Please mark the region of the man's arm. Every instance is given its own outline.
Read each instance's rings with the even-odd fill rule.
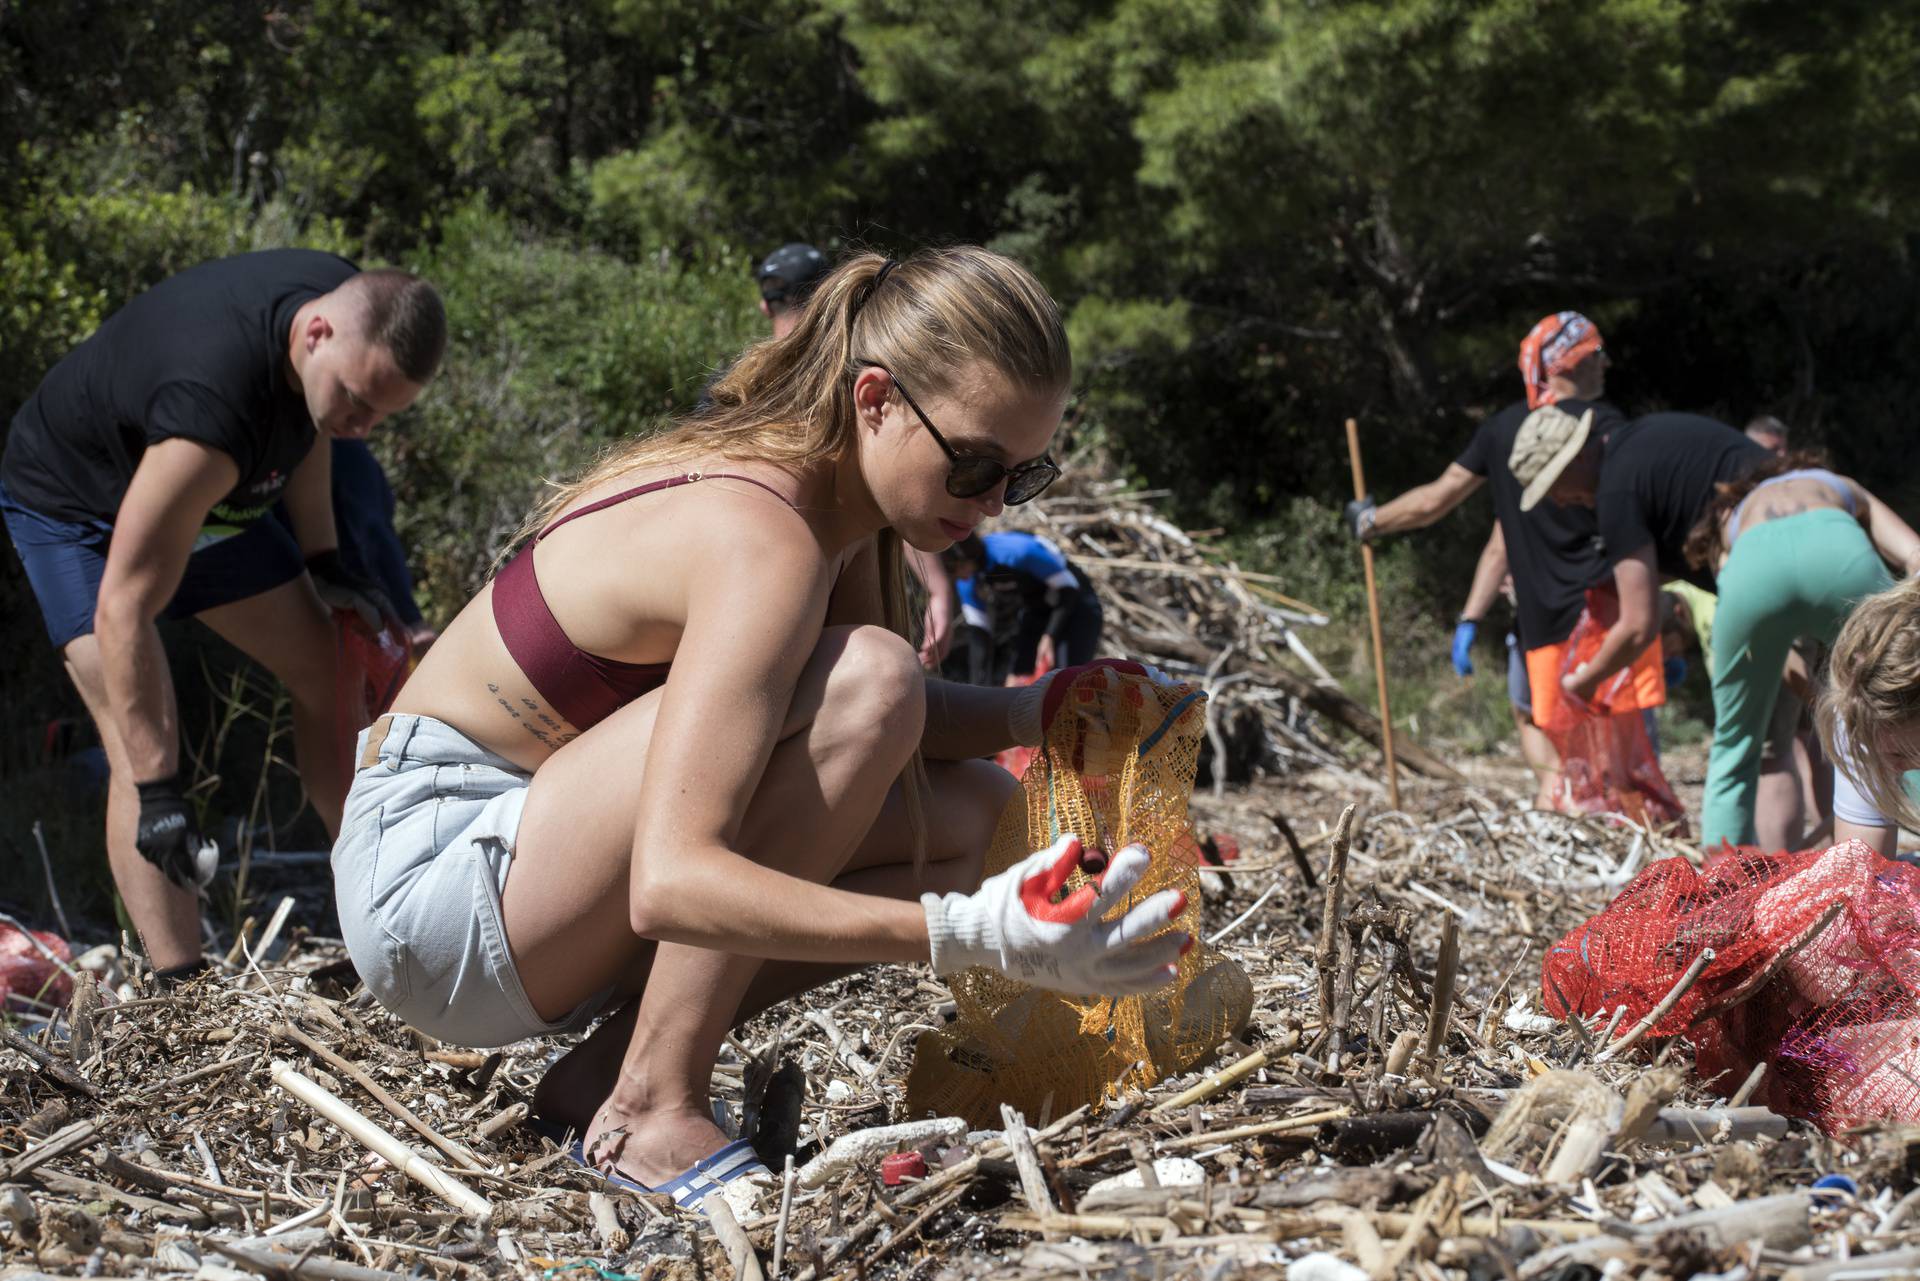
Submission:
[[[174,692],[155,621],[178,587],[206,513],[239,481],[238,467],[229,455],[195,441],[173,437],[146,448],[116,518],[96,605],[95,628],[110,711],[125,746],[135,783],[171,776],[177,769],[178,737]]]
[[[1456,462],[1450,464],[1437,479],[1408,491],[1390,502],[1375,509],[1369,538],[1423,528],[1439,520],[1485,484],[1485,478],[1477,475]]]
[[[1660,578],[1651,544],[1620,560],[1613,569],[1620,615],[1607,633],[1594,657],[1563,679],[1563,689],[1578,698],[1587,699],[1606,680],[1629,665],[1657,638],[1659,621],[1658,589]]]
[[[1509,566],[1502,527],[1496,521],[1480,556],[1461,615],[1462,620],[1478,621],[1483,618],[1499,595],[1500,584],[1507,574]]]
[[[331,489],[331,441],[320,437],[290,476],[281,497],[303,556],[310,559],[320,553],[337,550],[339,541]]]

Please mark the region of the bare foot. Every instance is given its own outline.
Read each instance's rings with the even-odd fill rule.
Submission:
[[[707,1113],[693,1108],[648,1112],[627,1112],[608,1101],[600,1105],[587,1129],[584,1147],[588,1164],[604,1173],[616,1173],[651,1188],[670,1180],[725,1146],[730,1141]]]

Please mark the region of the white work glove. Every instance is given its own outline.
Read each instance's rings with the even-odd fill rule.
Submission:
[[[1018,746],[1037,747],[1044,741],[1046,729],[1060,708],[1063,697],[1070,695],[1072,683],[1083,674],[1096,668],[1107,667],[1119,672],[1143,675],[1158,684],[1173,684],[1173,678],[1154,666],[1115,659],[1100,659],[1089,663],[1057,670],[1016,691],[1009,705],[1008,731],[1014,742]],[[1076,708],[1077,713],[1099,718],[1103,725],[1111,722],[1111,699],[1095,697],[1088,707]],[[1057,685],[1062,697],[1049,698],[1047,693]],[[1120,687],[1120,682],[1114,680],[1109,687],[1109,695]]]
[[[1123,901],[1149,868],[1149,854],[1139,845],[1129,845],[1115,855],[1099,885],[1085,884],[1057,904],[1053,900],[1082,861],[1080,838],[1070,834],[1015,866],[986,880],[975,893],[923,894],[934,972],[944,976],[978,964],[1041,987],[1078,995],[1113,996],[1149,992],[1173,978],[1176,960],[1192,946],[1192,936],[1182,931],[1160,932],[1186,908],[1186,895],[1179,890],[1161,890],[1110,923],[1104,916]]]

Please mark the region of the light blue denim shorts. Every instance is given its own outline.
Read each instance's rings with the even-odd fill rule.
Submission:
[[[543,1022],[528,999],[508,949],[500,904],[532,775],[430,716],[395,714],[381,717],[358,737],[354,775],[332,861],[342,935],[362,981],[386,1009],[432,1037],[459,1045],[487,1048],[535,1037],[583,1030],[611,997],[612,989],[596,994],[558,1022]]]

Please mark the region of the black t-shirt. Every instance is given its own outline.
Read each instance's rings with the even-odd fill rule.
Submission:
[[[1688,535],[1712,499],[1715,484],[1732,480],[1766,458],[1769,452],[1732,427],[1703,415],[1670,412],[1645,415],[1610,434],[1604,449],[1597,491],[1597,514],[1608,567],[1652,544],[1662,579],[1682,579],[1711,592],[1715,581],[1710,570],[1689,568],[1683,550]]]
[[[1559,643],[1570,634],[1580,615],[1586,589],[1607,575],[1593,511],[1543,502],[1524,514],[1519,506],[1524,487],[1512,474],[1509,464],[1515,437],[1530,412],[1525,402],[1516,402],[1484,421],[1456,463],[1469,471],[1487,479],[1497,517],[1504,536],[1517,604],[1516,633],[1524,650]],[[1625,421],[1617,409],[1604,402],[1591,402],[1596,417],[1592,432],[1600,436]],[[1558,405],[1578,418],[1589,406],[1588,402],[1566,400]]]
[[[302,397],[289,383],[286,368],[291,326],[299,307],[357,274],[355,265],[330,253],[292,249],[260,252],[209,262],[180,273],[129,302],[51,370],[14,418],[0,467],[0,479],[17,502],[59,520],[113,520],[146,446],[174,436],[196,440],[232,456],[240,471],[239,483],[208,515],[209,531],[241,527],[263,518],[315,441],[316,431]]]

